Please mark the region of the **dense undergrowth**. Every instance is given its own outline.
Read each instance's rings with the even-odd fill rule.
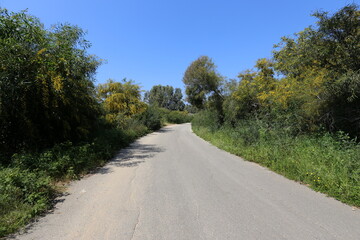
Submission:
[[[343,133],[332,134],[324,132],[311,135],[306,134],[294,136],[285,128],[269,127],[268,123],[258,120],[241,120],[234,126],[223,125],[219,126],[211,120],[211,116],[204,116],[207,114],[201,113],[193,119],[193,129],[196,134],[220,148],[224,150],[265,166],[289,178],[306,184],[317,191],[322,192],[343,202],[360,207],[360,145]]]
[[[40,153],[22,153],[13,155],[11,166],[0,169],[0,237],[12,232],[25,225],[33,217],[51,208],[54,199],[60,192],[56,185],[56,181],[65,181],[78,178],[82,175],[102,165],[113,156],[120,149],[125,147],[137,138],[147,133],[148,129],[145,127],[140,127],[136,129],[126,130],[108,129],[102,132],[91,143],[75,144],[68,142],[62,143]]]

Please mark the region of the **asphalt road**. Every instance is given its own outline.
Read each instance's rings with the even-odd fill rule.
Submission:
[[[97,172],[71,184],[68,190],[69,194],[61,198],[54,211],[42,218],[27,230],[27,233],[15,237],[19,239],[51,239],[102,240],[111,239],[122,240],[138,239],[169,240],[182,239],[191,240],[210,239],[279,240],[283,239],[300,240],[323,239],[360,240],[360,210],[352,208],[322,194],[315,192],[303,185],[286,179],[256,164],[244,161],[240,158],[220,150],[201,139],[191,132],[190,124],[167,126],[160,131],[141,138],[127,149],[123,150],[115,159]]]

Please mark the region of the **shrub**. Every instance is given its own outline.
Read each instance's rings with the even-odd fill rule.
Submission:
[[[194,115],[192,122],[192,123],[194,127],[205,127],[213,131],[218,130],[221,125],[218,119],[219,119],[216,112],[208,110],[203,110]]]
[[[182,123],[191,122],[192,118],[192,117],[189,113],[182,111],[170,111],[166,116],[166,121],[170,123],[180,124]]]
[[[143,123],[148,129],[153,130],[157,130],[161,128],[162,126],[162,116],[161,112],[159,108],[155,106],[149,106],[146,111],[139,115],[138,118],[142,124]]]
[[[10,233],[27,222],[32,217],[48,209],[54,196],[55,192],[54,188],[50,184],[51,179],[48,177],[40,173],[31,172],[27,170],[23,170],[19,168],[7,168],[0,170],[0,236]]]

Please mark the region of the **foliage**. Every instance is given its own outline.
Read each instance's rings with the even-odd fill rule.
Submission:
[[[219,123],[216,112],[208,110],[202,110],[195,115],[192,121],[192,125],[195,126],[206,126],[210,131],[214,131],[218,130],[221,126],[221,123]]]
[[[360,136],[360,110],[359,93],[360,49],[359,45],[360,41],[360,12],[357,5],[353,4],[344,7],[332,15],[326,12],[317,12],[313,15],[318,18],[317,28],[310,27],[297,34],[295,39],[284,37],[281,43],[277,45],[274,52],[275,68],[286,76],[285,80],[291,92],[288,100],[297,102],[297,104],[304,112],[303,119],[312,125],[311,129],[324,125],[329,131],[345,130],[353,136]]]
[[[271,103],[267,100],[267,96],[272,93],[275,88],[276,80],[274,77],[273,63],[266,59],[258,59],[256,66],[257,71],[252,71],[248,70],[242,73],[238,76],[240,80],[239,84],[232,84],[232,92],[230,92],[228,97],[225,100],[223,106],[225,114],[225,118],[227,122],[234,123],[237,119],[241,118],[245,118],[249,115],[255,115],[259,113],[260,108],[267,108]]]
[[[140,86],[129,81],[125,79],[121,82],[116,82],[112,80],[108,80],[108,82],[104,84],[99,84],[97,88],[97,93],[98,97],[104,108],[105,112],[105,119],[112,124],[116,125],[118,127],[122,128],[126,121],[138,114],[142,113],[146,108],[146,104],[141,101],[141,95]]]
[[[360,137],[360,87],[359,49],[360,37],[360,12],[357,5],[348,5],[331,16],[325,12],[318,12],[313,15],[318,18],[317,27],[309,27],[296,34],[294,38],[284,37],[281,43],[275,46],[274,59],[259,59],[255,66],[255,70],[247,70],[239,74],[239,81],[231,80],[224,84],[224,99],[222,107],[226,124],[235,126],[239,119],[260,119],[268,121],[270,125],[281,125],[292,130],[293,134],[320,131],[323,127],[332,132],[342,130],[354,137]]]
[[[326,105],[322,110],[323,114],[323,121],[329,130],[334,131],[341,130],[351,134],[352,137],[360,137],[360,70],[356,72],[349,72],[344,74],[340,77],[332,84],[327,86]]]
[[[222,106],[223,99],[222,90],[223,78],[219,74],[216,69],[216,67],[211,58],[205,56],[201,56],[196,60],[192,62],[185,72],[183,79],[183,81],[186,87],[186,93],[188,97],[187,101],[192,105],[199,109],[203,109],[207,106],[212,108],[218,111],[220,118],[222,115]]]
[[[24,12],[16,13],[9,12],[5,9],[0,9],[0,127],[0,151],[8,156],[18,150],[23,149],[36,149],[66,140],[78,141],[86,138],[94,127],[99,113],[99,108],[95,98],[92,77],[100,63],[96,57],[87,54],[86,49],[91,45],[83,38],[84,32],[78,27],[66,24],[55,25],[51,30],[46,30],[38,19],[29,15]]]
[[[188,112],[184,111],[170,111],[166,116],[166,121],[169,123],[181,124],[184,123],[191,122],[192,118],[192,117]]]
[[[22,170],[19,168],[9,168],[5,169],[0,169],[0,237],[12,232],[26,223],[32,217],[42,212],[48,208],[54,196],[55,190],[50,184],[50,178],[46,176],[26,170]]]
[[[154,131],[160,129],[163,125],[163,114],[161,113],[161,109],[155,106],[149,106],[146,110],[138,116],[138,118],[140,121],[142,123],[149,129]]]
[[[175,91],[173,87],[168,85],[166,86],[158,85],[156,85],[152,87],[150,91],[146,92],[144,97],[145,101],[146,102],[150,105],[156,105],[157,107],[164,108],[171,110],[175,110],[180,111],[184,110],[185,105],[182,99],[183,96],[180,88],[175,88]]]
[[[199,109],[192,105],[188,104],[186,104],[184,108],[184,111],[188,111],[186,112],[193,114],[198,112],[199,110]]]

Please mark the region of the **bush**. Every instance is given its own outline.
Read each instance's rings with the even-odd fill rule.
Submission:
[[[157,130],[161,128],[163,124],[162,123],[162,116],[161,111],[158,107],[154,106],[149,106],[146,111],[139,115],[138,118],[142,124],[144,124],[149,130],[153,130],[153,131]]]
[[[169,123],[181,124],[184,123],[191,122],[191,121],[193,117],[186,112],[182,111],[170,111],[166,116],[166,121]]]
[[[26,223],[30,218],[40,213],[49,208],[52,199],[53,199],[55,192],[54,188],[50,184],[51,179],[48,177],[40,173],[31,172],[27,170],[22,170],[19,168],[0,169],[0,236],[10,233]]]
[[[214,131],[220,128],[221,125],[218,119],[217,113],[209,110],[203,110],[194,115],[192,122],[193,126],[196,127],[205,127],[211,130],[212,131]]]

